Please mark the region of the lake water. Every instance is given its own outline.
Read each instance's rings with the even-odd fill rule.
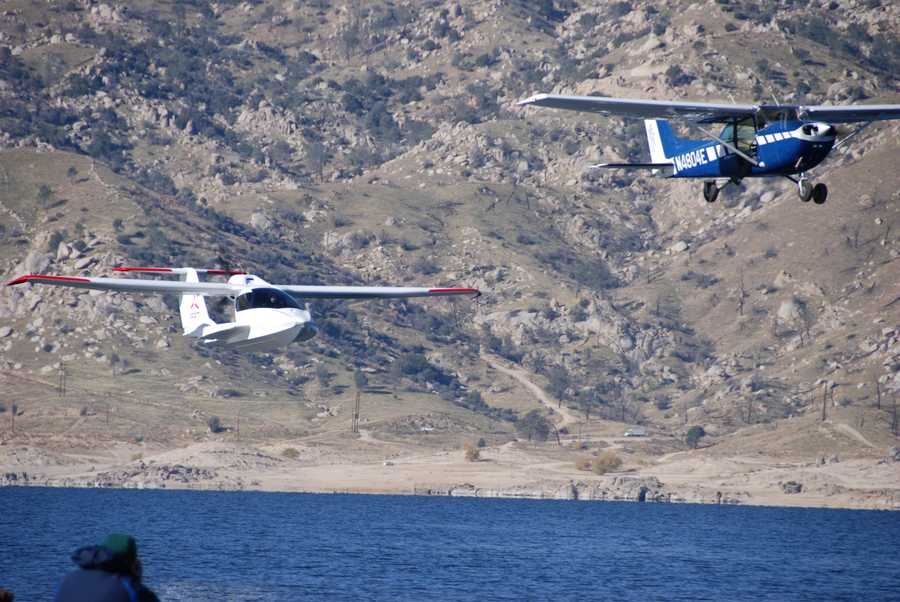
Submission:
[[[431,497],[29,488],[0,488],[0,586],[14,591],[17,602],[51,599],[56,584],[72,566],[68,556],[74,548],[101,540],[110,530],[135,534],[145,566],[145,581],[163,600],[208,601],[234,600],[261,601],[310,599],[451,600],[900,600],[900,514],[890,512],[596,502],[515,500]]]

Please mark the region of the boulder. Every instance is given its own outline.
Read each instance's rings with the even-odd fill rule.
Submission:
[[[51,262],[52,256],[47,253],[43,253],[39,251],[33,250],[26,257],[20,265],[16,268],[16,273],[35,274],[39,274],[44,272]]]
[[[90,266],[94,261],[94,257],[88,256],[77,260],[74,265],[75,269],[80,270],[84,269]]]
[[[264,214],[259,212],[256,212],[251,215],[250,220],[250,225],[255,228],[260,230],[265,231],[269,230],[273,225],[272,221],[269,217]]]
[[[788,299],[781,303],[777,312],[778,318],[786,322],[792,322],[801,316],[801,305],[794,299]]]
[[[780,289],[791,283],[793,280],[793,276],[789,272],[782,270],[775,278],[773,283],[776,288]]]
[[[782,490],[787,494],[797,494],[802,492],[802,484],[795,481],[789,481],[781,484]]]

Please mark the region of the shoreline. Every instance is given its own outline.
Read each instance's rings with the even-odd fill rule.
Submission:
[[[520,490],[475,488],[464,484],[448,487],[415,487],[411,490],[373,487],[342,488],[277,488],[257,486],[237,486],[224,483],[176,483],[151,485],[143,483],[69,483],[33,482],[0,483],[0,491],[7,488],[16,488],[137,490],[144,491],[189,491],[198,492],[333,495],[428,497],[439,497],[544,501],[597,502],[728,506],[763,508],[783,508],[872,511],[895,512],[900,511],[900,505],[876,504],[866,504],[844,500],[825,500],[821,498],[796,498],[796,503],[779,503],[787,500],[766,500],[740,499],[723,496],[722,501],[695,498],[689,499],[672,494],[641,499],[625,497],[587,497],[559,495],[555,492],[530,488]]]

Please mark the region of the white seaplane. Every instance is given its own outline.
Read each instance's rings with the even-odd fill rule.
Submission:
[[[476,288],[446,288],[294,285],[270,284],[257,276],[238,271],[215,269],[142,267],[116,267],[113,271],[180,275],[181,281],[120,278],[77,277],[45,275],[24,275],[8,282],[8,286],[31,283],[101,290],[146,293],[175,293],[180,295],[180,315],[185,336],[199,339],[202,343],[219,345],[244,351],[272,351],[296,341],[307,341],[318,333],[308,308],[301,307],[299,300],[318,299],[346,299],[350,300],[448,296],[480,296]],[[203,297],[226,296],[234,299],[234,322],[216,323],[210,317]],[[227,282],[200,282],[198,274],[229,277]]]

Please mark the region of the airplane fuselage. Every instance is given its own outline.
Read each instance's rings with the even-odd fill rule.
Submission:
[[[268,308],[255,308],[235,312],[235,325],[241,326],[245,325],[249,327],[245,335],[221,342],[226,346],[242,351],[251,351],[256,352],[271,351],[288,345],[293,342],[302,342],[314,338],[318,331],[313,323],[309,312],[301,309],[289,308],[274,309]]]
[[[805,172],[822,162],[833,148],[835,141],[834,128],[828,124],[811,122],[790,121],[771,124],[756,131],[754,139],[736,143],[732,140],[727,140],[757,161],[759,165],[753,165],[716,140],[694,141],[679,139],[679,147],[671,159],[673,169],[671,177],[688,178],[729,178],[740,179],[748,177],[787,176]]]
[[[207,344],[217,345],[242,351],[255,352],[273,351],[294,342],[301,342],[309,340],[316,336],[318,331],[312,320],[310,313],[306,310],[295,308],[267,308],[261,307],[235,311],[235,321],[216,324],[208,335],[202,335],[200,340]]]

